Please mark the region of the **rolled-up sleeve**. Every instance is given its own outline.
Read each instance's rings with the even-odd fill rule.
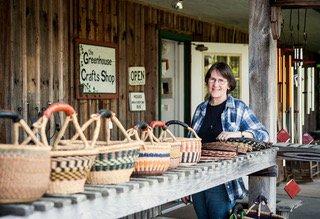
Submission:
[[[250,108],[246,106],[244,109],[243,115],[241,123],[241,129],[242,131],[246,131],[252,133],[254,138],[257,140],[267,142],[269,141],[269,134],[265,127],[264,127],[255,115]]]

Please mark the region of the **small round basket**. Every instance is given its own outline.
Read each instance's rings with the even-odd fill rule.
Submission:
[[[14,123],[13,138],[13,144],[0,144],[0,204],[27,202],[39,199],[46,191],[49,183],[50,169],[50,148],[43,145],[36,137],[25,121],[21,119],[20,115],[16,113],[7,111],[0,111],[0,118],[8,118],[12,119]],[[21,143],[18,142],[19,136],[19,130],[20,128],[26,132],[29,137],[30,141],[32,140],[34,144],[29,143],[29,141],[25,141]]]
[[[142,146],[140,147],[139,156],[135,164],[134,174],[139,175],[160,175],[164,173],[168,169],[170,165],[170,157],[171,145],[167,143],[159,141],[153,134],[151,127],[144,123],[140,123],[140,124],[129,130],[126,132],[131,136],[135,136],[136,139],[140,139],[138,133],[138,129],[143,129],[142,133],[141,138],[144,141]]]
[[[201,154],[201,140],[194,130],[185,123],[177,120],[171,120],[165,123],[165,125],[169,128],[170,125],[180,125],[187,129],[194,137],[195,138],[175,137],[178,142],[181,142],[181,149],[182,155],[180,163],[180,166],[187,166],[196,164],[200,160]]]
[[[167,128],[164,121],[152,121],[149,126],[153,128],[158,127],[162,128],[162,130],[159,136],[160,143],[161,142],[165,142],[170,144],[171,145],[170,156],[170,164],[169,169],[173,169],[179,166],[181,159],[182,155],[181,148],[181,142],[176,139],[172,132],[168,129]]]
[[[58,133],[56,138],[51,146],[51,170],[49,187],[46,193],[49,194],[69,194],[83,192],[85,182],[98,152],[94,147],[95,139],[89,144],[80,127],[77,118],[77,116],[74,110],[70,105],[63,103],[54,103],[45,110],[42,117],[33,125],[36,132],[40,132],[41,139],[44,144],[49,146],[45,130],[48,122],[52,114],[58,112],[63,112],[67,114],[61,129]],[[72,122],[78,136],[80,136],[81,141],[74,140],[61,140],[70,122]],[[98,134],[96,133],[93,138],[97,138]]]

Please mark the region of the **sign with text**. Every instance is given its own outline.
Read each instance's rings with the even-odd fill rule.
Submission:
[[[129,94],[129,101],[130,111],[144,111],[146,110],[145,99],[145,94],[142,92],[132,92],[130,93]]]
[[[129,78],[129,85],[145,85],[145,67],[130,67],[128,68]]]
[[[116,49],[114,48],[103,46],[83,44],[84,43],[79,43],[79,54],[80,74],[79,81],[82,88],[82,93],[87,94],[104,94],[108,93],[115,94],[117,90],[116,87]]]

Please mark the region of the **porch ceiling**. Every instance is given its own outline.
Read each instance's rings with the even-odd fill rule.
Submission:
[[[234,27],[248,32],[249,6],[249,0],[183,0],[183,9],[179,11],[174,10],[171,5],[174,0],[138,0],[141,2],[151,5],[155,7],[173,11],[182,14],[194,17],[200,20],[211,22],[220,23],[232,28]],[[320,30],[319,26],[320,20],[320,8],[316,9],[307,9],[307,16],[306,28],[307,36],[307,50],[320,54]],[[290,9],[283,9],[284,26],[282,35],[281,36],[281,42],[284,44],[292,45],[292,41],[290,39],[291,34],[289,26],[290,20]],[[292,9],[292,24],[294,28],[293,34],[295,43],[298,41],[297,19],[298,9]],[[304,16],[305,10],[300,8],[300,26],[299,43],[303,43]]]

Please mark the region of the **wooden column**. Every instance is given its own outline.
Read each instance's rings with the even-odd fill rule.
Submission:
[[[267,198],[268,202],[268,206],[270,207],[272,212],[276,212],[276,183],[277,173],[278,171],[277,166],[274,166],[269,168],[255,173],[250,175],[249,178],[249,206],[251,206],[260,194]],[[262,210],[266,212],[266,208],[263,204]]]
[[[250,11],[249,20],[249,55],[250,107],[265,126],[269,132],[271,141],[275,142],[276,138],[277,104],[276,70],[277,54],[277,48],[276,41],[272,39],[271,28],[271,14],[269,0],[263,0],[259,1],[251,0],[249,2]],[[257,195],[261,194],[267,196],[272,211],[275,212],[275,195],[276,181],[275,177],[252,176],[249,180],[249,191],[253,192],[249,196],[249,203],[253,203],[253,202]]]
[[[250,107],[266,127],[269,132],[271,141],[275,141],[276,137],[277,105],[276,107],[277,100],[276,93],[277,95],[276,76],[277,48],[276,41],[272,39],[271,29],[269,0],[263,0],[259,1],[251,0],[249,2],[250,11],[249,22],[249,65]]]

